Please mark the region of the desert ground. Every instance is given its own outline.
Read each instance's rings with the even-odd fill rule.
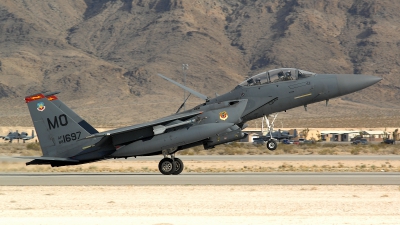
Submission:
[[[400,186],[396,185],[235,185],[214,186],[210,185],[151,186],[9,186],[0,186],[0,224],[47,224],[51,223],[64,224],[109,224],[113,223],[126,224],[155,224],[159,225],[200,224],[362,224],[397,224],[400,219]],[[339,161],[331,160],[305,161],[247,161],[186,161],[184,173],[214,172],[218,173],[231,172],[355,172],[400,172],[400,160],[368,160],[364,161],[354,160]],[[265,146],[243,145],[225,146],[209,152],[197,149],[188,150],[183,154],[314,154],[318,155],[325,154],[383,154],[387,155],[399,153],[397,145],[380,145],[364,146],[338,145],[319,146],[282,146],[274,152],[265,152]],[[158,173],[158,161],[122,160],[107,160],[93,163],[75,166],[53,168],[49,166],[25,166],[24,162],[18,161],[13,162],[5,161],[0,162],[0,171],[6,173],[35,172],[147,172]],[[35,143],[34,139],[26,143],[0,143],[0,156],[41,155],[39,150],[27,149],[28,143]],[[28,129],[21,127],[21,131]]]
[[[196,186],[187,185],[183,186],[121,186],[117,187],[103,186],[63,187],[0,187],[0,224],[47,224],[51,223],[64,224],[108,224],[112,223],[137,224],[271,224],[397,224],[400,219],[400,186],[315,186],[311,185],[283,186],[278,185],[266,186]]]

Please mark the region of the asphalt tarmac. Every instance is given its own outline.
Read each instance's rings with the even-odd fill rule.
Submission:
[[[168,176],[155,173],[53,173],[0,173],[0,186],[110,186],[133,185],[400,185],[400,173],[389,173],[383,172],[381,173],[188,173],[175,176],[172,175]]]
[[[175,156],[185,161],[315,161],[322,160],[343,161],[354,160],[358,161],[371,160],[400,160],[400,155],[197,155],[193,156],[183,155],[179,155]],[[158,161],[164,158],[160,155],[156,156],[152,156],[138,157],[136,158],[132,157],[125,159],[116,159],[114,160],[127,161],[125,160],[134,161]],[[26,162],[32,159],[26,159],[16,158],[8,156],[0,157],[0,161],[9,162]]]

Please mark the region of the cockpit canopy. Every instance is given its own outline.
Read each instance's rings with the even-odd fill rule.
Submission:
[[[267,83],[273,83],[291,80],[295,80],[302,79],[315,75],[315,73],[309,72],[307,71],[294,68],[278,68],[280,69],[275,69],[267,71],[268,72],[263,72],[247,79],[238,85],[241,86],[248,86],[259,85]]]

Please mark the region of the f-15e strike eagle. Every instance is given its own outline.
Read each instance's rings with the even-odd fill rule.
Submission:
[[[40,164],[48,164],[55,166],[77,165],[106,159],[156,155],[164,155],[158,166],[160,172],[165,175],[176,175],[181,173],[184,167],[183,161],[175,157],[175,153],[181,150],[202,144],[206,150],[215,146],[244,138],[247,134],[242,131],[246,126],[247,121],[300,106],[307,108],[307,104],[324,101],[360,90],[379,82],[381,78],[373,76],[351,74],[347,75],[331,74],[318,74],[293,68],[280,68],[261,73],[245,80],[229,92],[211,99],[172,80],[160,74],[164,78],[205,100],[204,103],[184,112],[174,114],[154,121],[103,132],[99,132],[59,100],[55,93],[40,93],[25,97],[42,149],[43,157],[28,157],[34,160],[26,163],[27,165]],[[274,151],[278,145],[273,138],[267,142],[267,148]]]

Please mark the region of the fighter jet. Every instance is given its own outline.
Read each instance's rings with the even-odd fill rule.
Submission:
[[[298,136],[297,131],[295,128],[292,135],[290,132],[290,131],[283,130],[277,129],[279,130],[273,131],[270,133],[268,133],[264,136],[261,137],[265,140],[270,140],[271,138],[279,141],[285,139],[292,139],[297,137]]]
[[[12,143],[12,140],[15,139],[20,139],[21,134],[18,131],[18,130],[14,132],[11,131],[5,136],[0,137],[6,141],[10,141],[8,142]],[[26,132],[21,132],[24,133]]]
[[[292,133],[289,131],[282,130],[278,129],[278,130],[270,132],[265,135],[259,136],[260,137],[253,138],[253,144],[263,144],[267,143],[270,139],[278,140],[278,142],[281,142],[283,140],[290,140],[297,137],[297,131],[295,128]]]
[[[306,109],[308,104],[324,100],[328,103],[329,99],[360,90],[378,82],[381,78],[364,75],[351,75],[317,74],[292,68],[283,68],[262,73],[247,79],[229,92],[211,99],[164,76],[159,75],[206,101],[204,103],[184,112],[174,114],[154,121],[103,132],[99,132],[59,100],[55,93],[40,93],[25,97],[40,143],[43,153],[43,157],[29,157],[33,160],[26,165],[39,164],[48,164],[52,166],[61,166],[82,164],[106,159],[156,155],[162,154],[164,158],[158,164],[159,171],[166,175],[176,175],[181,173],[184,167],[183,161],[175,157],[175,153],[181,150],[202,144],[206,150],[215,146],[244,138],[247,134],[241,131],[247,126],[246,122],[250,120],[303,105]],[[267,149],[275,150],[277,142],[272,139],[267,142]]]
[[[11,131],[5,136],[1,136],[5,141],[9,141],[11,144],[14,139],[20,140],[18,139],[20,139],[24,140],[23,141],[24,144],[26,140],[30,140],[30,139],[34,138],[34,132],[32,129],[32,135],[30,136],[28,136],[28,133],[24,132],[19,133],[18,131],[12,132]]]

